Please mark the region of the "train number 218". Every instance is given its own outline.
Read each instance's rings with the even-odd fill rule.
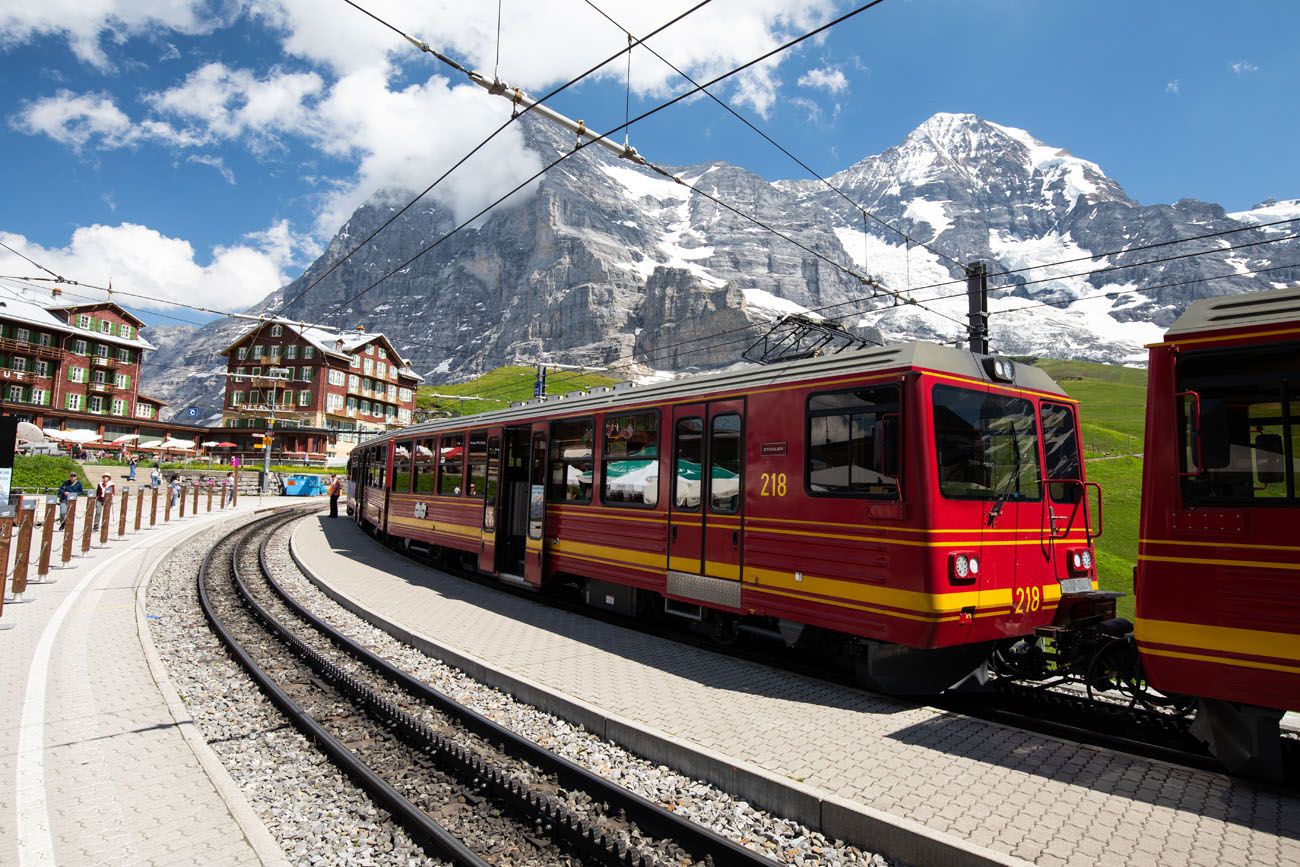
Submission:
[[[1019,614],[1039,611],[1042,601],[1041,587],[1035,586],[1027,588],[1016,587],[1013,592],[1014,613]]]
[[[782,497],[786,496],[787,490],[787,476],[783,473],[762,473],[761,478],[762,486],[760,495],[764,497],[774,496],[778,497]]]

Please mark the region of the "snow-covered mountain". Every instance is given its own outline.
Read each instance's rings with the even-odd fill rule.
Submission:
[[[455,226],[451,212],[436,202],[420,203],[288,308],[285,304],[391,216],[405,196],[381,191],[355,213],[299,280],[269,296],[258,308],[303,320],[384,332],[433,382],[462,378],[519,358],[625,365],[634,358],[637,372],[707,368],[736,363],[742,350],[781,314],[820,309],[871,338],[956,340],[965,333],[964,264],[981,259],[990,265],[992,342],[999,351],[1139,363],[1149,342],[1193,299],[1268,287],[1300,279],[1300,248],[1289,225],[1254,228],[1189,244],[1147,246],[1300,216],[1300,201],[1270,202],[1230,215],[1217,205],[1190,200],[1143,207],[1097,166],[1021,131],[967,114],[936,114],[885,153],[870,156],[829,178],[837,190],[811,180],[769,182],[743,169],[719,162],[673,169],[678,178],[777,231],[779,236],[676,181],[589,147],[545,175],[532,195],[448,239],[353,302],[342,303]],[[217,352],[244,326],[227,320],[170,340],[166,327],[153,329],[174,351],[154,353],[145,376],[148,389],[178,406],[218,406],[221,384]],[[572,148],[572,139],[524,116],[527,141],[547,161]],[[863,282],[863,274],[875,279],[909,303],[900,303]],[[1207,249],[1212,255],[1170,258]]]

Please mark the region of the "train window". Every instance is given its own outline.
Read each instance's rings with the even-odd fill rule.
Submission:
[[[466,496],[481,498],[485,495],[487,479],[488,447],[487,430],[471,431],[468,438],[467,457],[469,470]]]
[[[404,440],[396,443],[394,448],[393,469],[391,480],[391,490],[396,493],[408,493],[411,489],[411,472],[413,464],[413,453],[415,449],[415,440]]]
[[[1045,457],[1046,475],[1048,479],[1082,479],[1081,464],[1073,409],[1066,405],[1043,403],[1040,408]],[[1059,503],[1075,503],[1080,500],[1083,490],[1080,485],[1055,483],[1048,486],[1053,501]]]
[[[550,478],[547,495],[548,500],[559,503],[590,504],[594,466],[593,462],[594,418],[588,417],[552,422],[551,429],[550,460]]]
[[[812,395],[808,400],[807,457],[806,479],[808,491],[815,495],[889,497],[898,497],[899,438],[899,388],[891,385]]]
[[[446,434],[441,437],[439,451],[439,494],[449,496],[461,496],[464,479],[464,434]]]
[[[1178,390],[1182,395],[1178,407],[1180,433],[1183,495],[1188,504],[1221,503],[1272,505],[1294,505],[1298,500],[1297,477],[1300,473],[1300,375],[1300,347],[1293,345],[1239,350],[1186,353],[1178,362]]]
[[[413,490],[417,493],[433,493],[436,489],[436,476],[437,462],[435,457],[437,450],[437,442],[436,438],[416,440],[413,457]]]
[[[602,501],[609,505],[625,505],[652,507],[657,504],[659,481],[659,415],[657,411],[605,416],[602,458]]]
[[[943,496],[952,498],[985,499],[1038,500],[1042,494],[1038,455],[1037,430],[1034,406],[1030,401],[993,393],[937,385],[933,391],[934,423],[940,486]]]
[[[370,451],[368,465],[368,485],[377,488],[385,487],[386,453],[377,448]]]
[[[713,417],[711,424],[709,450],[709,508],[712,513],[733,514],[740,512],[741,498],[741,459],[743,448],[741,440],[741,416],[735,413],[728,413]]]
[[[697,416],[677,420],[675,440],[674,509],[682,511],[694,511],[699,509],[701,500],[703,451],[703,420]]]

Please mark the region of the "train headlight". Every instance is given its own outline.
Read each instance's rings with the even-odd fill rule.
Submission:
[[[998,380],[1009,382],[1013,381],[1015,376],[1015,362],[1008,358],[998,357],[990,357],[985,360],[985,367],[991,377]]]
[[[1069,574],[1073,577],[1082,577],[1090,575],[1094,564],[1094,560],[1092,552],[1086,549],[1069,549],[1066,554],[1066,562]]]
[[[976,555],[970,552],[955,552],[948,555],[950,583],[969,583],[974,581],[980,570],[980,562]]]

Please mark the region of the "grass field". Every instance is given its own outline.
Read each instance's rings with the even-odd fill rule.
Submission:
[[[1142,466],[1141,452],[1145,427],[1146,370],[1083,362],[1040,359],[1035,363],[1055,378],[1070,396],[1080,401],[1080,418],[1088,480],[1100,483],[1104,491],[1103,535],[1096,543],[1098,572],[1102,589],[1119,591],[1128,594],[1119,601],[1119,615],[1131,618],[1133,614],[1132,577],[1136,561]]]
[[[535,367],[508,366],[498,368],[472,380],[457,384],[419,387],[417,394],[417,409],[459,415],[469,415],[507,407],[513,402],[530,399],[533,395],[536,373]],[[590,373],[560,370],[549,373],[547,388],[549,394],[560,394],[597,386],[609,385],[619,380]],[[464,395],[464,398],[434,397],[435,393],[441,395]]]

